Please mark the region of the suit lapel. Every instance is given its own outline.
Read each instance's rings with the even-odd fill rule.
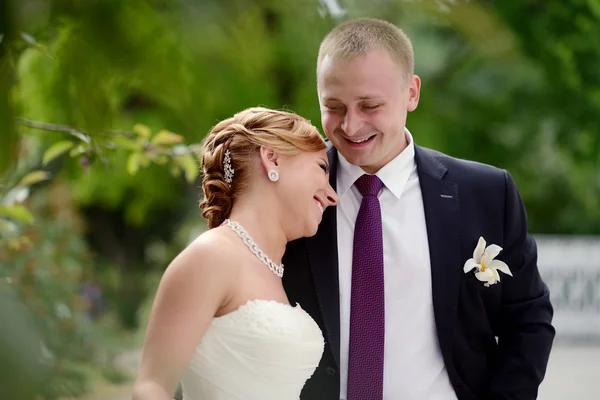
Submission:
[[[432,276],[433,304],[438,337],[443,357],[447,366],[452,365],[452,348],[455,316],[458,297],[459,281],[462,268],[457,268],[460,263],[460,205],[458,184],[444,180],[447,169],[435,156],[432,151],[415,146],[415,156],[422,193],[429,246]]]
[[[311,270],[325,329],[325,334],[338,367],[340,362],[340,319],[339,296],[338,254],[337,241],[336,207],[328,207],[323,214],[323,218],[316,235],[307,239],[307,244]],[[328,154],[330,169],[330,183],[335,191],[336,188],[337,153],[331,145]]]

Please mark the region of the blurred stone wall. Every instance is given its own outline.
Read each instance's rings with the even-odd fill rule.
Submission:
[[[550,288],[552,302],[555,310],[554,319],[554,325],[557,331],[556,339],[563,341],[588,341],[600,343],[600,237],[578,236],[563,236],[533,235],[538,245],[538,265],[543,278]]]

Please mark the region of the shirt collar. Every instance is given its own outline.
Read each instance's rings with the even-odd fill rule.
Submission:
[[[398,155],[376,173],[376,174],[396,198],[400,198],[405,185],[411,173],[415,166],[415,151],[413,138],[409,130],[405,128],[405,134],[408,144],[406,148]],[[352,187],[357,179],[365,173],[360,167],[350,163],[338,152],[339,167],[337,173],[337,192],[340,197],[345,195],[348,190]]]

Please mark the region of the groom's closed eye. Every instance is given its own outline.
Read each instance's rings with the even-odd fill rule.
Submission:
[[[380,107],[382,105],[380,104],[377,104],[373,105],[363,105],[362,108],[368,110],[374,110]]]
[[[331,111],[339,111],[343,110],[344,107],[342,106],[324,105],[326,106],[324,107]]]

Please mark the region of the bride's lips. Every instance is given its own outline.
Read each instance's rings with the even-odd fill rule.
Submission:
[[[321,214],[324,212],[324,206],[320,200],[317,198],[315,197],[313,198]]]

